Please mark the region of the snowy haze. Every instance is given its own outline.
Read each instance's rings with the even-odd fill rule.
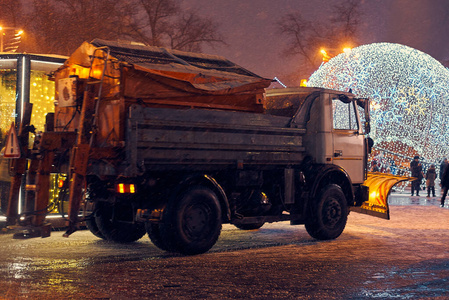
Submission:
[[[184,6],[188,9],[193,9],[202,15],[212,18],[220,24],[220,28],[226,39],[228,46],[218,45],[215,49],[208,47],[204,47],[204,52],[221,55],[264,77],[271,78],[294,72],[300,68],[298,60],[293,57],[287,57],[281,52],[285,47],[285,39],[278,33],[276,24],[285,14],[299,10],[304,16],[308,16],[311,20],[327,18],[331,12],[329,6],[330,1],[326,0],[303,1],[297,0],[184,0]],[[440,61],[449,59],[449,0],[361,0],[364,13],[363,20],[363,25],[360,31],[361,44],[367,44],[377,42],[389,42],[403,44],[417,49],[429,54]]]
[[[285,37],[281,36],[277,29],[277,24],[285,14],[298,11],[310,20],[320,20],[328,18],[331,13],[330,3],[335,3],[340,0],[186,0],[180,0],[186,10],[196,11],[200,16],[211,18],[220,24],[220,29],[226,40],[227,45],[218,45],[214,48],[207,46],[203,48],[203,52],[223,56],[257,74],[268,78],[279,77],[298,72],[300,66],[298,58],[284,56],[283,51],[285,47]],[[422,51],[441,61],[449,60],[449,0],[360,0],[364,14],[362,18],[364,24],[360,30],[360,44],[368,44],[378,42],[400,43]],[[25,8],[31,7],[32,0],[22,0]]]

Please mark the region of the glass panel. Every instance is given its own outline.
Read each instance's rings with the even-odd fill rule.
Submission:
[[[0,134],[0,139],[1,147],[3,148],[5,140],[5,134],[10,130],[11,123],[15,121],[16,95],[16,83],[17,71],[13,69],[1,69],[0,72]]]
[[[44,131],[45,122],[45,118],[46,114],[50,112],[54,112],[54,105],[55,85],[54,81],[50,81],[47,76],[47,72],[41,71],[31,71],[30,80],[30,102],[33,103],[33,111],[31,119],[31,124],[35,126],[37,131]]]
[[[15,120],[16,96],[16,85],[17,69],[0,69],[0,148],[3,150],[6,140],[6,136],[12,124]],[[0,155],[0,210],[2,214],[6,213],[9,194],[10,187],[9,164],[9,160]]]
[[[54,112],[55,86],[55,82],[48,79],[47,73],[49,72],[32,70],[30,74],[30,102],[33,103],[33,110],[31,120],[31,124],[35,126],[37,131],[45,131],[45,118],[47,113]],[[62,201],[59,196],[60,189],[58,187],[58,180],[60,176],[57,174],[51,174],[50,179],[49,211],[56,213],[64,206],[61,206]],[[34,135],[30,135],[30,147],[34,139]]]

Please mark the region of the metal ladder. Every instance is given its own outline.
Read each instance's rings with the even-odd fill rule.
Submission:
[[[69,167],[70,173],[69,203],[68,216],[69,221],[68,228],[63,236],[67,237],[78,229],[79,217],[78,217],[83,195],[83,190],[86,184],[85,178],[86,174],[90,151],[93,146],[98,126],[98,116],[103,85],[111,50],[107,47],[102,47],[95,49],[92,58],[89,73],[90,80],[97,52],[102,50],[105,55],[101,56],[104,61],[103,69],[100,80],[87,82],[83,97],[83,101],[77,135],[76,142],[72,150]],[[92,99],[90,89],[95,89],[96,86],[98,89],[98,95]],[[87,124],[91,118],[91,127]],[[93,115],[90,114],[93,109]]]

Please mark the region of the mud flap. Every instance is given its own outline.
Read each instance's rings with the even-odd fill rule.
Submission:
[[[390,219],[389,213],[388,198],[392,188],[399,182],[407,181],[411,181],[416,178],[410,177],[393,175],[376,172],[368,172],[367,179],[363,184],[369,188],[369,200],[362,203],[361,207],[351,207],[351,211],[362,213],[385,219]]]

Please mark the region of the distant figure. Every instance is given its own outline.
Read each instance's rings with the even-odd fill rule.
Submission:
[[[398,169],[394,160],[391,160],[390,165],[391,174],[396,175],[397,175],[398,171]]]
[[[435,166],[433,163],[428,170],[427,170],[425,178],[426,178],[427,193],[427,197],[431,197],[430,196],[431,191],[434,198],[435,196],[435,187],[436,171]]]
[[[379,172],[379,168],[377,164],[377,161],[373,161],[372,164],[371,172]]]
[[[444,207],[445,198],[446,198],[449,186],[449,168],[445,168],[441,181],[442,189],[443,187],[443,194],[441,200],[441,207]]]
[[[439,176],[440,181],[440,185],[441,187],[441,183],[443,175],[445,170],[449,164],[448,160],[449,159],[445,158],[444,159],[440,165]]]
[[[410,166],[411,176],[417,178],[416,180],[412,181],[411,192],[411,196],[414,196],[414,191],[416,191],[416,196],[419,196],[420,186],[423,176],[424,178],[422,171],[422,166],[419,162],[419,156],[415,156],[413,161],[410,164]]]

